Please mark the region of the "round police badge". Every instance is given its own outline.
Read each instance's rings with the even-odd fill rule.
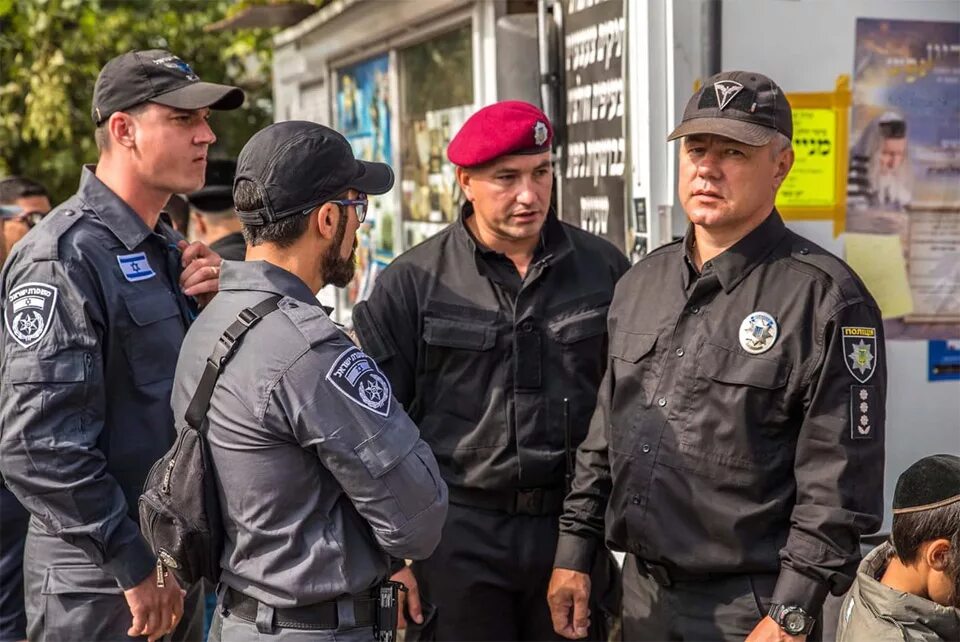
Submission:
[[[756,311],[748,315],[741,324],[739,334],[740,346],[750,354],[760,354],[769,350],[774,344],[778,336],[778,326],[774,318],[768,312]]]

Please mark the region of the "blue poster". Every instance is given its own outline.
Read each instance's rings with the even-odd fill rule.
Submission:
[[[393,164],[391,145],[390,92],[388,55],[384,55],[338,69],[337,104],[337,119],[336,128],[351,142],[356,156],[364,160]]]
[[[937,340],[929,341],[928,354],[928,381],[960,380],[960,339],[953,340]]]

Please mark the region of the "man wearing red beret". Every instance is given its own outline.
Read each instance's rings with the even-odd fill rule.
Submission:
[[[545,597],[558,535],[558,521],[575,450],[585,435],[606,361],[606,315],[615,284],[630,265],[622,253],[606,241],[559,221],[551,206],[553,175],[551,159],[552,126],[544,114],[528,102],[506,101],[483,108],[467,121],[447,150],[466,200],[457,223],[396,259],[379,278],[369,300],[353,310],[357,333],[364,347],[391,379],[395,395],[419,426],[424,440],[432,447],[450,491],[450,509],[440,545],[432,557],[394,575],[410,588],[407,609],[415,627],[433,626],[438,640],[556,640]],[[604,639],[601,601],[606,587],[616,588],[608,555],[597,555],[591,639]],[[437,610],[421,609],[420,595]]]

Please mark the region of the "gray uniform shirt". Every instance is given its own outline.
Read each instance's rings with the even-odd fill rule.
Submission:
[[[248,332],[218,380],[208,412],[210,452],[218,485],[226,535],[222,581],[234,589],[277,608],[312,604],[362,592],[387,578],[390,557],[421,559],[431,554],[438,543],[446,512],[447,492],[430,449],[393,395],[388,380],[330,319],[300,278],[267,262],[224,262],[219,293],[187,333],[177,368],[172,404],[176,418],[183,418],[214,344],[240,311],[276,294],[283,295],[279,307]]]
[[[169,403],[177,352],[195,309],[179,289],[180,254],[175,245],[181,237],[162,221],[151,231],[133,210],[85,167],[78,193],[53,211],[15,247],[0,276],[4,319],[0,349],[0,465],[4,480],[46,530],[83,550],[88,559],[129,589],[151,573],[155,558],[141,538],[137,520],[137,502],[148,469],[172,444],[174,432]],[[27,560],[27,564],[44,564],[43,560]]]

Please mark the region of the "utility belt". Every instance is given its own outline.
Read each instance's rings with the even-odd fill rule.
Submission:
[[[297,607],[274,608],[229,587],[223,591],[222,609],[229,614],[257,625],[258,631],[265,634],[272,633],[275,628],[284,628],[300,630],[334,630],[369,627],[373,627],[376,641],[381,642],[393,642],[396,638],[399,603],[398,595],[401,590],[406,591],[402,584],[388,581],[364,593],[330,601]]]
[[[449,487],[449,502],[455,504],[518,515],[543,516],[561,514],[566,493],[564,487],[553,487],[510,490],[487,490],[458,487]]]

